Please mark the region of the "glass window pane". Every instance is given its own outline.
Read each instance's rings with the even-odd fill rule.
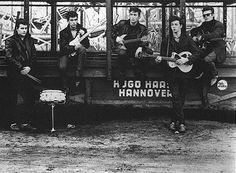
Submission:
[[[49,6],[31,6],[30,9],[30,32],[33,38],[37,40],[37,42],[35,45],[37,51],[47,51],[51,50],[51,22],[50,24],[51,18],[51,7]]]

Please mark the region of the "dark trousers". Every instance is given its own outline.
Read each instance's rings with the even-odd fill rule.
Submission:
[[[84,48],[80,48],[82,49],[78,49],[75,56],[70,57],[69,55],[65,55],[61,57],[60,56],[59,63],[59,70],[63,85],[63,87],[68,87],[68,75],[67,75],[69,68],[74,68],[73,71],[73,75],[74,81],[76,77],[81,77],[82,74],[83,62],[84,57],[86,57],[86,49]],[[69,63],[72,63],[72,67],[69,66]],[[75,64],[77,65],[74,65]]]
[[[8,108],[10,117],[9,118],[10,123],[16,123],[20,124],[25,123],[29,123],[33,121],[34,119],[34,113],[35,115],[34,109],[35,103],[34,90],[31,80],[24,76],[19,79],[10,78],[9,85],[10,83],[9,87],[8,92],[9,90],[8,96],[9,94],[9,103]],[[17,107],[18,95],[21,96],[23,103],[18,106]],[[15,82],[18,81],[17,83]]]
[[[175,122],[179,121],[180,124],[184,124],[185,123],[185,119],[183,109],[185,100],[186,92],[188,84],[188,79],[184,78],[176,78],[170,81],[169,80],[169,84],[170,90],[172,94],[172,104],[174,112],[171,117],[171,121]]]
[[[204,71],[206,72],[204,73],[207,73],[209,77],[213,77],[217,75],[218,74],[215,63],[216,59],[216,55],[214,51],[208,54],[208,55],[204,57],[205,67]]]
[[[215,52],[212,52],[205,56],[197,62],[195,64],[196,70],[198,75],[199,74],[202,72],[203,72],[203,75],[199,81],[199,91],[201,98],[203,107],[208,106],[208,98],[207,96],[211,86],[211,79],[217,75],[218,74],[215,63],[216,59],[216,55]]]
[[[132,50],[116,49],[116,51],[114,51],[118,54],[118,58],[119,68],[120,72],[124,73],[126,68],[127,69],[130,65],[132,67],[136,75],[144,74],[146,73],[147,65],[148,64],[147,59],[140,59],[135,57],[135,51],[137,50]]]

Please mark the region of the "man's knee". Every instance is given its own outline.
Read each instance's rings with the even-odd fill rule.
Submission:
[[[216,59],[216,55],[214,51],[210,53],[205,57],[204,56],[204,61],[207,62],[214,62]]]
[[[59,62],[59,70],[63,71],[66,70],[67,66],[67,57],[68,59],[67,55],[60,57]]]
[[[82,47],[78,49],[77,52],[79,55],[85,54],[86,52],[86,48],[84,47]]]

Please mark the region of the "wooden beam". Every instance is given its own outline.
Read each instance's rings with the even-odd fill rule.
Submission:
[[[180,16],[183,21],[183,31],[186,31],[186,0],[180,0]]]
[[[113,23],[113,14],[112,12],[113,8],[112,10],[113,5],[112,4],[112,0],[106,0],[106,12],[107,24],[106,22],[107,29],[106,38],[107,38],[106,42],[107,46],[106,45],[107,49],[107,52],[106,50],[107,54],[107,79],[110,80],[111,78],[111,63],[112,47],[112,40],[111,42],[112,36],[111,38],[112,34],[112,30],[111,30]]]
[[[57,3],[53,2],[51,4],[51,50],[52,52],[56,52],[58,40],[57,33],[57,19],[56,4]]]
[[[166,4],[163,3],[162,6],[162,41],[166,36],[166,10],[165,12],[166,8]]]
[[[224,31],[225,33],[224,32],[226,38],[227,36],[227,5],[225,1],[223,3],[223,19]]]
[[[28,23],[29,21],[29,0],[24,0],[24,18]]]

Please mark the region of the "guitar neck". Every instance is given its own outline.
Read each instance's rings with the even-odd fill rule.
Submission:
[[[162,59],[163,60],[174,62],[177,60],[174,58],[169,57],[165,56],[160,56]],[[156,55],[150,55],[146,54],[142,56],[147,57],[155,58],[158,56]]]
[[[105,22],[102,22],[97,25],[92,29],[88,32],[81,36],[79,40],[80,42],[88,36],[90,35],[88,34],[90,34],[97,28]]]
[[[164,60],[174,62],[177,60],[174,58],[163,56],[161,56],[162,60]]]
[[[136,38],[138,39],[134,39],[124,40],[124,44],[127,44],[141,41],[141,38]]]

